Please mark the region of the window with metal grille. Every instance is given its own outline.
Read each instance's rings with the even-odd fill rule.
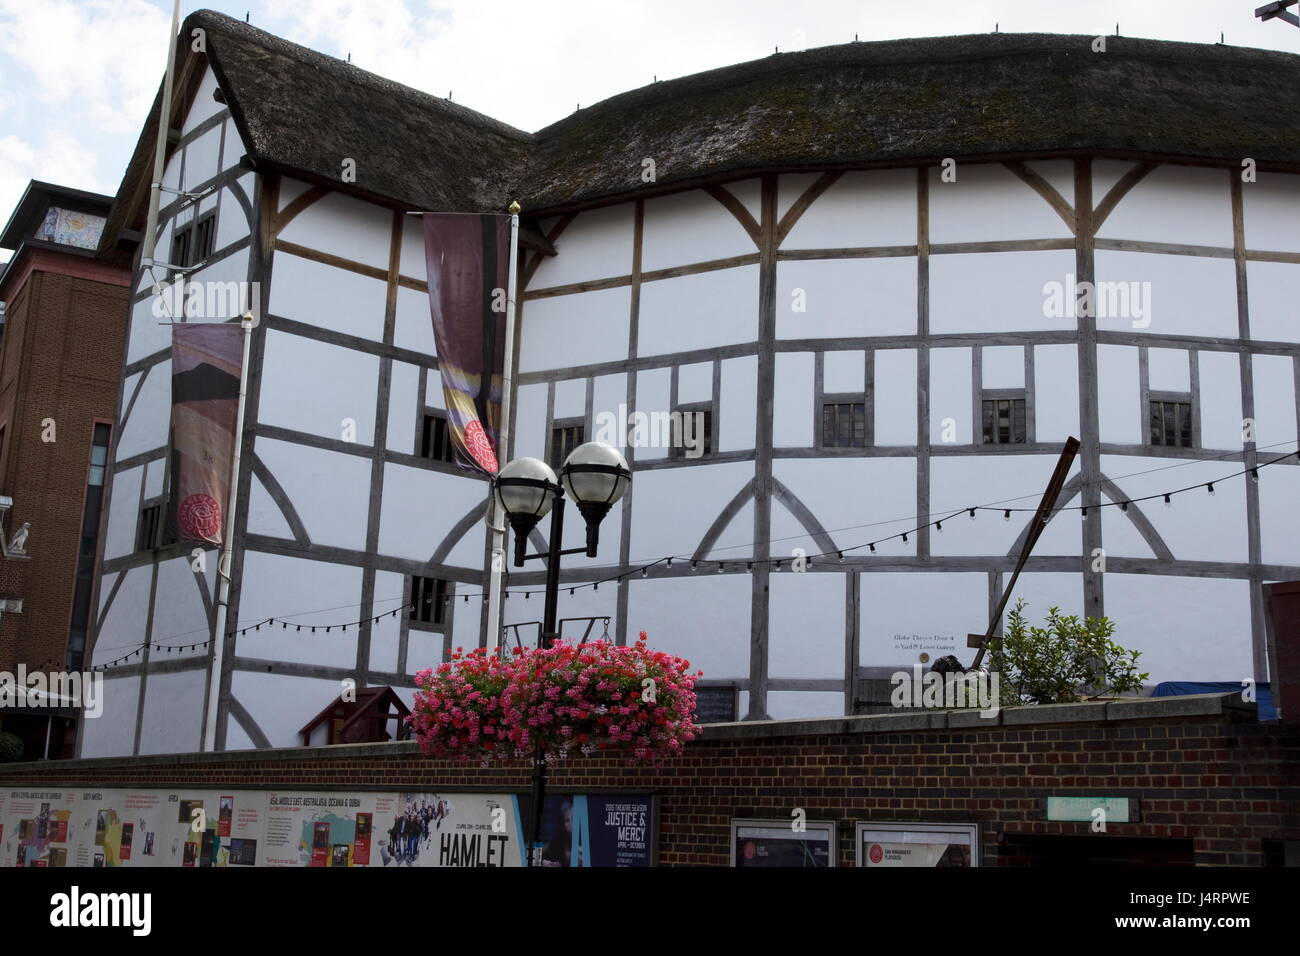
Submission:
[[[162,504],[155,504],[143,508],[137,530],[136,551],[142,551],[155,549],[159,546],[162,512]]]
[[[409,612],[410,621],[425,624],[440,625],[444,622],[447,592],[447,582],[432,578],[412,576],[410,589],[412,607]]]
[[[993,397],[982,399],[983,437],[983,444],[1021,444],[1028,442],[1026,422],[1026,403],[1024,398],[1008,397]]]
[[[570,453],[577,447],[585,442],[585,423],[578,421],[553,422],[551,433],[549,464],[557,473]]]
[[[1184,400],[1151,399],[1149,403],[1150,419],[1150,443],[1155,446],[1172,447],[1193,447],[1192,407],[1190,399]]]
[[[197,220],[193,227],[192,247],[190,251],[192,258],[186,265],[191,265],[202,262],[208,259],[214,250],[216,216],[215,211]]]
[[[423,417],[420,441],[420,457],[430,460],[450,463],[454,463],[455,455],[447,420],[443,413],[425,413]]]
[[[837,448],[866,447],[866,407],[864,401],[848,402],[835,401],[822,403],[821,447]]]
[[[692,459],[713,453],[714,447],[712,408],[709,404],[679,406],[671,420],[671,441],[669,451],[670,457]]]

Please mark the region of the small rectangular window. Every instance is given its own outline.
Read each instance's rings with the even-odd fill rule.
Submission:
[[[571,421],[569,422],[557,422],[552,425],[549,459],[549,464],[558,473],[565,460],[574,449],[585,442],[585,423]]]
[[[436,413],[427,413],[423,416],[420,441],[420,457],[429,460],[454,463],[455,455],[447,420],[444,414]]]
[[[189,266],[190,260],[192,233],[192,226],[187,225],[178,229],[173,235],[171,252],[169,264],[181,268]]]
[[[1027,444],[1026,409],[1025,398],[1005,397],[995,397],[982,399],[983,444]]]
[[[408,613],[411,621],[426,624],[441,625],[445,618],[445,607],[448,594],[446,582],[438,579],[416,576],[411,577],[411,602],[413,606]]]
[[[142,511],[137,531],[136,551],[153,550],[159,546],[159,541],[162,507],[159,503],[145,507]]]
[[[110,428],[107,424],[99,423],[94,428],[88,484],[92,486],[102,486],[104,482],[110,434]]]
[[[192,257],[191,261],[187,264],[191,265],[206,261],[211,255],[214,249],[216,216],[215,211],[194,222],[193,230],[192,249],[190,250]]]
[[[822,409],[821,442],[822,447],[838,447],[845,448],[866,446],[866,407],[864,401],[850,402],[837,402],[823,402]]]
[[[710,406],[681,406],[671,420],[671,442],[669,452],[670,457],[692,459],[711,454],[714,450],[712,410]]]
[[[1192,406],[1190,397],[1186,400],[1153,399],[1149,401],[1150,442],[1153,446],[1168,447],[1193,447]]]

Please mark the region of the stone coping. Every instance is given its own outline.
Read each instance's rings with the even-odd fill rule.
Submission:
[[[997,727],[1023,727],[1082,722],[1103,722],[1255,713],[1256,704],[1244,702],[1238,693],[1207,694],[1003,708],[995,715],[983,718],[977,710],[926,710],[887,714],[805,719],[730,722],[704,725],[698,740],[707,741],[776,739],[781,738],[945,730],[974,730]],[[337,760],[383,757],[419,757],[419,745],[413,741],[328,746],[238,750],[209,753],[200,752],[24,762],[0,765],[0,782],[11,772],[52,774],[58,771],[84,771],[129,765],[134,768],[178,765]]]

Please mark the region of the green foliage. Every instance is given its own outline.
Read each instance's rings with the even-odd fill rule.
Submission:
[[[1008,616],[1004,635],[988,642],[990,669],[1000,672],[1000,703],[1004,706],[1027,704],[1069,703],[1139,691],[1150,674],[1136,670],[1140,652],[1126,649],[1110,640],[1116,625],[1107,618],[1088,618],[1082,621],[1076,615],[1063,616],[1057,607],[1050,607],[1044,627],[1030,626],[1022,612],[1025,602],[1020,599]]]
[[[0,732],[0,763],[13,762],[21,760],[23,756],[23,744],[20,738],[10,733]]]

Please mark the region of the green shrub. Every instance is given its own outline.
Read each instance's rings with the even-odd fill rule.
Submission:
[[[24,747],[20,738],[10,733],[0,732],[0,763],[20,761],[23,756]]]
[[[1110,640],[1116,625],[1106,617],[1081,620],[1076,616],[1062,616],[1057,607],[1050,608],[1044,627],[1029,626],[1022,612],[1025,602],[1020,600],[1008,616],[1005,634],[988,642],[990,670],[999,672],[1001,705],[1066,703],[1139,691],[1150,674],[1136,670],[1139,651],[1130,651]]]

